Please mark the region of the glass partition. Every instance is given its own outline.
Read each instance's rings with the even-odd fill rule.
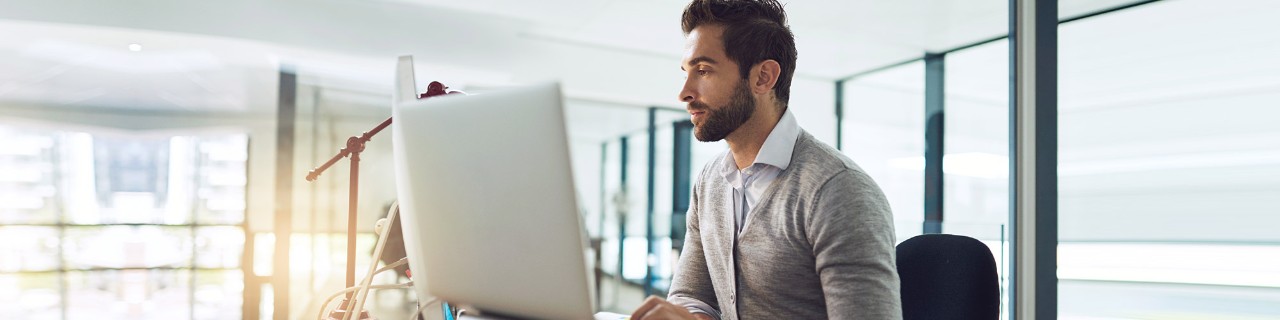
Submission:
[[[1001,292],[1008,292],[1007,270],[1010,264],[1009,201],[1008,159],[1009,145],[1009,76],[1008,40],[997,41],[950,53],[945,56],[945,141],[943,197],[944,222],[942,232],[976,238],[989,246],[998,268]],[[1002,317],[1009,318],[1008,295],[1002,295]]]
[[[1280,225],[1280,128],[1274,123],[1280,112],[1280,34],[1280,20],[1275,19],[1280,3],[1272,1],[1218,1],[1162,1],[1065,24],[1060,27],[1060,115],[1059,312],[1062,319],[1137,318],[1280,319],[1280,233],[1275,226]]]
[[[841,150],[870,175],[880,186],[888,200],[893,212],[897,242],[923,233],[924,165],[924,63],[917,61],[848,80],[843,83],[843,104],[842,143]]]

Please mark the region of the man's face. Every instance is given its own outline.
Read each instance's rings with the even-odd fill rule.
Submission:
[[[738,65],[729,59],[725,53],[722,39],[723,27],[717,25],[697,26],[687,37],[682,65],[687,77],[679,98],[686,103],[694,128],[694,135],[698,140],[706,142],[722,140],[751,118],[756,106],[756,100],[748,85],[748,81],[740,77]]]

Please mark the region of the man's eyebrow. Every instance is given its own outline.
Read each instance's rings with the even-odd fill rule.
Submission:
[[[716,60],[706,56],[700,56],[691,59],[686,65],[691,66],[696,65],[700,63],[717,64]],[[685,66],[681,66],[681,71],[685,70]]]

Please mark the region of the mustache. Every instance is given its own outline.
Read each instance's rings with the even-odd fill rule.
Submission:
[[[710,106],[706,104],[701,102],[693,101],[694,102],[689,102],[687,105],[687,109],[695,111],[700,111],[704,112],[706,111],[710,111]]]

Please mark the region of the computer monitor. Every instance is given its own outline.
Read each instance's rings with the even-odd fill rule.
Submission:
[[[592,289],[587,271],[584,230],[577,204],[559,85],[547,84],[486,94],[442,96],[420,101],[410,98],[413,89],[412,62],[402,57],[393,112],[392,138],[398,195],[407,254],[419,297],[435,296],[449,302],[467,304],[483,312],[526,318],[567,319],[593,319]]]

